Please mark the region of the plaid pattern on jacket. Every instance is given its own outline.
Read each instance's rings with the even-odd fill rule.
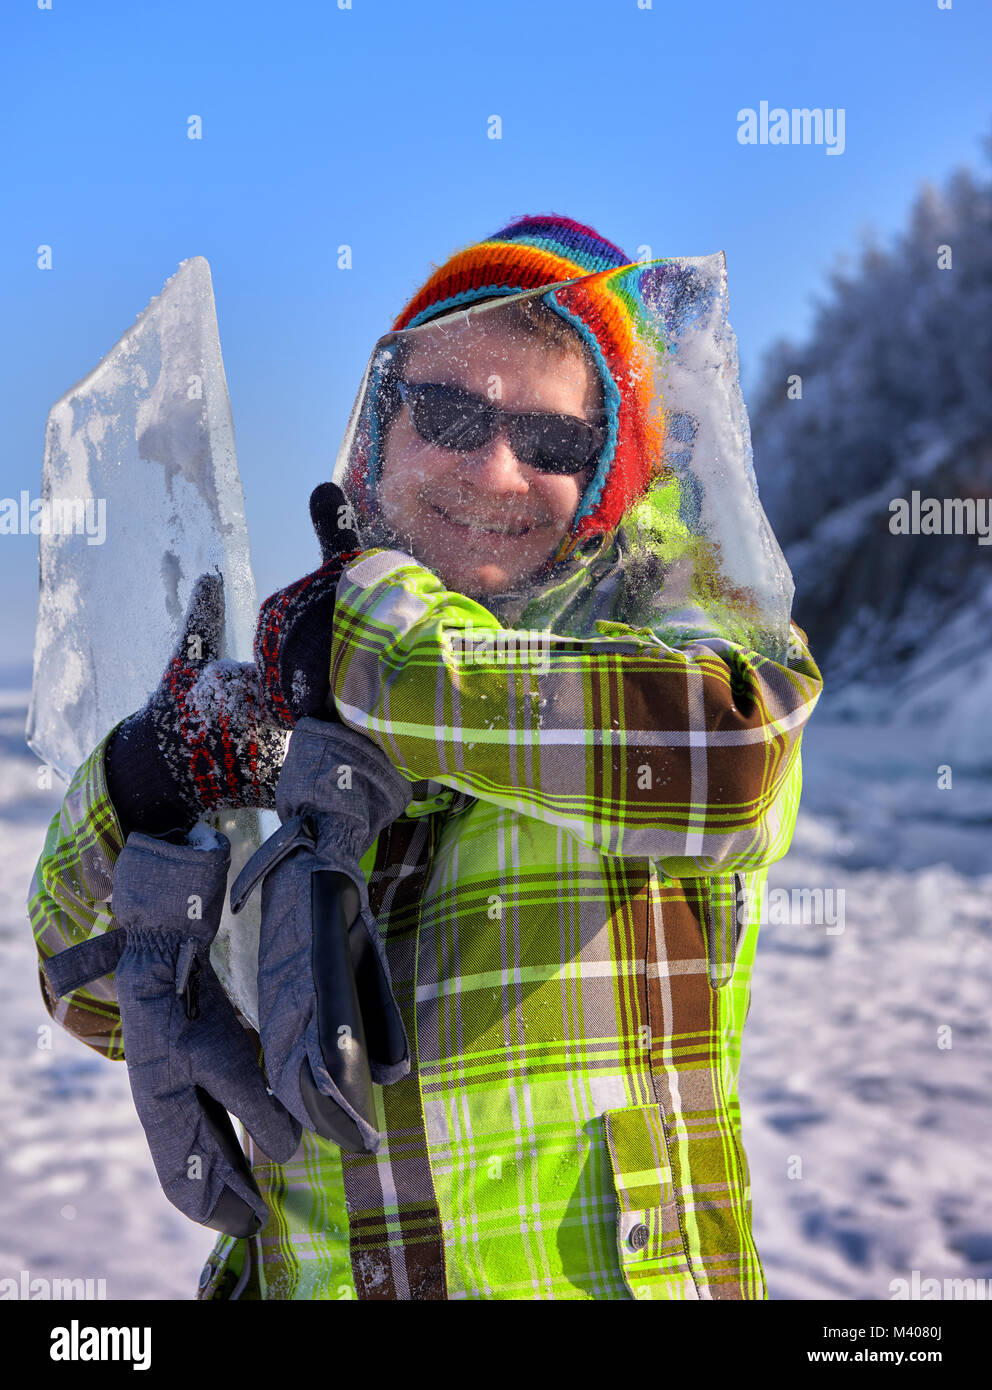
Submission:
[[[341,719],[374,740],[415,786],[416,799],[362,861],[413,1054],[410,1076],[375,1093],[382,1144],[377,1154],[348,1154],[308,1133],[291,1163],[275,1166],[244,1140],[272,1219],[252,1241],[217,1240],[202,1296],[290,1299],[759,1299],[768,1296],[752,1234],[749,1171],[741,1140],[737,1077],[764,876],[790,846],[801,790],[801,732],[820,695],[821,677],[798,627],[785,665],[713,636],[672,648],[650,633],[610,621],[599,639],[558,638],[502,649],[498,620],[399,551],[366,551],[346,569],[338,588],[330,666]],[[41,958],[114,925],[106,906],[122,838],[103,775],[104,740],[79,770],[51,827],[32,883],[30,911]],[[61,1024],[111,1058],[122,1054],[111,979],[47,1007]]]

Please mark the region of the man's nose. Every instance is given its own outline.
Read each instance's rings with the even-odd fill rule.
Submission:
[[[463,455],[462,466],[470,475],[475,485],[497,493],[525,494],[530,488],[521,465],[505,433],[501,430],[489,441],[478,449]]]

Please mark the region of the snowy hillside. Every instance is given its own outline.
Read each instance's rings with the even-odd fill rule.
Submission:
[[[992,560],[989,510],[992,505],[992,181],[960,170],[942,191],[925,185],[902,234],[891,248],[867,245],[856,266],[832,273],[807,342],[776,344],[765,360],[760,387],[749,402],[755,465],[762,502],[793,571],[796,587],[793,615],[806,631],[832,694],[849,683],[848,710],[865,715],[886,707],[911,721],[937,718],[956,736],[956,758],[992,768],[992,740],[985,719],[992,674],[983,636],[988,630]],[[900,532],[897,512],[905,503],[909,529]],[[936,514],[921,518],[926,499],[935,499]]]
[[[992,1162],[992,1029],[992,874],[989,854],[992,783],[960,772],[949,790],[938,790],[936,767],[947,760],[939,739],[826,721],[819,711],[807,736],[806,791],[794,848],[769,877],[772,888],[843,890],[842,930],[773,919],[761,925],[751,1012],[744,1035],[741,1088],[745,1142],[752,1169],[755,1233],[773,1299],[890,1299],[892,1279],[963,1277],[992,1279],[992,1196],[984,1179]],[[46,1023],[25,907],[27,885],[58,795],[37,790],[36,764],[22,744],[27,694],[2,691],[0,705],[0,1003],[6,1025],[0,1036],[0,1275],[106,1278],[108,1297],[190,1298],[213,1237],[185,1220],[162,1196],[133,1110],[124,1066],[107,1062],[58,1029],[50,1051],[38,1050],[38,1028]],[[937,1045],[948,1026],[950,1047]]]

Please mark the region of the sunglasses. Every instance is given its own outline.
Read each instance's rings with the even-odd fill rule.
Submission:
[[[517,459],[543,472],[569,475],[580,472],[592,463],[602,448],[606,437],[606,428],[569,415],[542,412],[518,413],[503,411],[487,399],[455,387],[433,383],[413,383],[397,379],[395,384],[401,400],[409,408],[414,428],[423,440],[455,451],[470,452],[480,448],[505,428]]]

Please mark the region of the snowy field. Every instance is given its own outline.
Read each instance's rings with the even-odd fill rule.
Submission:
[[[926,1279],[974,1278],[978,1295],[992,1299],[992,1195],[986,1182],[992,1159],[992,779],[967,778],[952,769],[952,788],[938,790],[938,766],[949,761],[921,727],[898,730],[830,724],[817,712],[806,735],[803,809],[790,853],[769,874],[770,888],[843,890],[843,928],[803,924],[801,905],[790,924],[762,923],[752,985],[752,1005],[743,1040],[740,1090],[745,1144],[752,1170],[755,1234],[773,1299],[891,1299],[900,1278],[919,1290]]]
[[[51,1050],[38,1049],[38,1030],[50,1021],[40,995],[34,946],[26,912],[27,890],[49,820],[61,801],[62,791],[41,792],[37,786],[38,763],[22,741],[27,709],[26,693],[0,691],[0,1011],[4,1020],[0,1042],[0,1278],[64,1278],[105,1279],[107,1298],[188,1299],[195,1293],[199,1272],[213,1244],[213,1234],[188,1222],[162,1195],[131,1098],[125,1065],[104,1060],[61,1028],[51,1028]]]
[[[829,723],[822,705],[806,737],[806,789],[793,849],[769,876],[772,889],[832,889],[832,923],[804,923],[801,899],[789,922],[771,910],[760,930],[751,1011],[744,1037],[740,1088],[746,1149],[751,1163],[756,1238],[773,1299],[891,1299],[894,1280],[992,1279],[992,1195],[984,1179],[992,1166],[992,782],[954,772],[951,790],[938,790],[937,766],[948,760],[923,726],[901,731]],[[54,1029],[51,1051],[38,1049],[38,1031],[46,1022],[25,906],[28,881],[59,793],[38,791],[35,761],[22,744],[27,694],[0,691],[0,1077],[0,1278],[103,1278],[109,1298],[189,1299],[214,1237],[185,1220],[162,1196],[132,1106],[124,1065],[105,1061],[61,1030]]]

